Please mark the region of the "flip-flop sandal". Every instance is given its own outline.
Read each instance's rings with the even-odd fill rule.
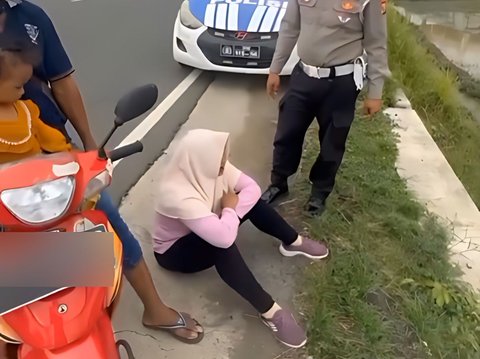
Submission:
[[[143,323],[144,326],[150,329],[163,331],[167,332],[175,338],[185,343],[190,344],[196,344],[203,340],[204,332],[199,333],[195,331],[195,327],[198,326],[204,328],[197,321],[188,314],[183,312],[177,312],[179,318],[176,324],[170,325],[148,325]],[[179,329],[186,329],[198,333],[196,338],[189,339],[179,335],[175,331]]]

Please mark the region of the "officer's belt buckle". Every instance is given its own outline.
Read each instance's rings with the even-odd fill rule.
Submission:
[[[319,79],[322,79],[331,77],[331,69],[329,68],[324,68],[308,65],[304,65],[304,71],[308,76]]]
[[[332,75],[331,74],[332,69],[330,68],[326,68],[316,67],[316,75],[319,79],[328,78]]]
[[[341,76],[353,73],[353,64],[342,65],[334,67],[326,68],[319,67],[308,65],[302,62],[301,64],[304,71],[309,77],[318,78],[316,79],[334,78],[338,76]]]

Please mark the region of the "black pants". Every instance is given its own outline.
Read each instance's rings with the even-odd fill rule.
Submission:
[[[314,118],[317,118],[319,125],[319,139],[321,146],[321,150],[310,172],[310,179],[314,185],[314,189],[325,199],[333,190],[336,175],[344,155],[346,142],[350,128],[354,118],[355,104],[359,93],[353,79],[353,74],[329,79],[317,79],[309,77],[297,64],[292,74],[289,88],[280,102],[279,109],[279,118],[274,142],[273,165],[271,177],[272,184],[282,186],[286,185],[287,179],[297,171],[301,158],[305,135]]]
[[[227,284],[245,299],[260,313],[265,313],[273,306],[274,302],[272,298],[259,284],[244,261],[235,242],[231,247],[224,249],[213,246],[192,232],[179,240],[164,254],[154,253],[159,265],[168,270],[186,273],[198,272],[214,266],[222,279]],[[298,234],[276,211],[263,201],[261,199],[241,221],[249,220],[260,230],[280,240],[288,246],[297,239]]]

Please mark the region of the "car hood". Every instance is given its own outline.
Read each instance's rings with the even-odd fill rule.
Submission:
[[[285,14],[288,0],[189,0],[190,10],[194,16],[206,26],[220,30],[269,33],[279,31],[280,24]]]

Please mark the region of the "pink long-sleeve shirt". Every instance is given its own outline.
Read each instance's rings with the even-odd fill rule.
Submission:
[[[250,177],[242,173],[234,190],[238,193],[239,200],[235,209],[227,208],[223,209],[220,217],[213,213],[207,217],[191,220],[187,220],[175,219],[156,213],[153,234],[153,243],[154,251],[161,254],[165,253],[176,241],[192,232],[214,246],[222,248],[228,248],[235,242],[238,232],[240,221],[255,205],[261,197],[261,190],[257,183]]]

